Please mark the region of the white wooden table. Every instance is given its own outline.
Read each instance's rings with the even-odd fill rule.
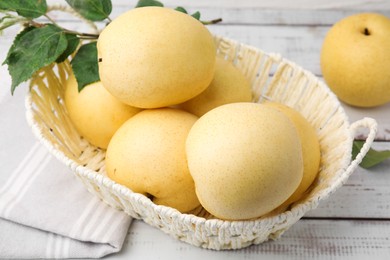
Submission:
[[[268,242],[241,250],[219,252],[201,249],[178,241],[138,220],[133,222],[123,249],[120,253],[106,257],[109,259],[293,259],[369,259],[390,259],[390,159],[380,165],[369,170],[358,168],[345,185],[327,200],[321,203],[317,209],[310,212],[282,236],[280,240]],[[326,32],[334,22],[350,14],[361,12],[374,11],[382,13],[390,17],[390,0],[349,0],[345,1],[331,0],[320,0],[316,1],[302,0],[291,1],[285,0],[259,1],[251,0],[218,0],[210,1],[202,0],[192,1],[164,0],[165,4],[169,7],[184,6],[190,11],[200,11],[204,20],[223,17],[223,23],[209,27],[211,32],[260,48],[268,52],[276,52],[300,65],[320,77],[319,56],[321,45]],[[0,152],[6,160],[0,162],[0,170],[4,164],[17,164],[18,154],[13,154],[12,140],[19,140],[18,146],[27,146],[36,141],[25,122],[23,101],[26,89],[17,89],[13,98],[10,94],[10,80],[6,67],[0,67],[0,109],[9,110],[10,115],[6,118],[0,118],[0,124],[11,123],[15,125],[15,132],[1,138],[9,138],[10,146],[0,148]],[[380,125],[374,148],[390,150],[390,104],[378,108],[368,109],[359,109],[343,105],[352,122],[367,116],[376,119]],[[0,41],[0,60],[3,60],[17,30],[6,30]],[[137,1],[115,0],[112,17],[116,16],[133,6]],[[75,18],[53,14],[59,20],[69,28],[82,28]],[[64,3],[59,0],[49,0],[48,3]]]

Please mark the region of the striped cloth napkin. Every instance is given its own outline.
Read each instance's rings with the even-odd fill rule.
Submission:
[[[111,208],[87,191],[71,172],[48,154],[46,148],[36,143],[20,164],[9,176],[6,182],[0,184],[0,258],[61,258],[100,257],[120,250],[126,236],[131,219],[124,213]]]
[[[3,99],[0,105],[0,259],[19,258],[98,258],[121,250],[132,219],[124,212],[113,209],[88,192],[84,186],[68,168],[50,155],[46,148],[36,141],[25,121],[24,115],[23,96]]]

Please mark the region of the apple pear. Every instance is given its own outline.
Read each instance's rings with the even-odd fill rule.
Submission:
[[[291,120],[281,112],[269,106],[249,102],[243,103],[233,103],[220,106],[206,113],[194,124],[188,136],[186,144],[187,159],[190,171],[195,183],[196,193],[202,206],[213,215],[219,218],[227,220],[240,220],[256,218],[268,213],[276,208],[289,198],[297,188],[302,179],[303,169],[302,149],[300,139],[297,131]]]
[[[106,155],[106,170],[108,177],[120,184],[125,185],[133,191],[146,195],[156,204],[168,206],[175,208],[181,212],[187,212],[199,206],[199,202],[195,192],[194,182],[190,174],[188,169],[185,151],[185,142],[189,131],[197,119],[197,117],[187,112],[176,109],[168,108],[163,108],[142,111],[124,123],[114,135],[109,144]]]
[[[74,75],[71,73],[65,85],[64,101],[70,118],[79,133],[92,144],[101,148],[106,149],[112,137],[118,128],[127,120],[142,110],[128,105],[121,102],[109,93],[103,86],[101,81],[90,84],[86,86],[79,92],[78,89],[78,85]]]
[[[156,108],[179,104],[194,97],[207,88],[213,78],[215,65],[216,49],[212,35],[201,22],[187,14],[169,8],[157,7],[144,7],[133,9],[124,13],[115,19],[101,32],[97,44],[99,63],[99,74],[102,82],[109,92],[123,102],[132,106],[143,108]]]
[[[179,105],[178,107],[198,116],[201,116],[212,109],[221,105],[237,102],[250,102],[252,98],[252,92],[250,82],[238,68],[234,66],[232,62],[226,60],[221,57],[217,57],[214,77],[207,89],[197,96]]]
[[[303,167],[303,177],[298,187],[290,197],[285,201],[283,206],[287,206],[294,202],[295,202],[302,198],[303,195],[313,182],[317,176],[319,169],[321,156],[320,149],[320,145],[317,134],[315,130],[311,124],[299,112],[292,108],[280,103],[272,102],[266,102],[265,105],[270,106],[284,113],[294,124],[298,132],[300,139],[302,147]]]
[[[361,107],[372,107],[381,105],[390,102],[390,19],[383,15],[375,13],[362,13],[353,15],[347,17],[334,24],[327,34],[323,43],[321,54],[321,68],[325,82],[338,97],[341,100],[350,105]]]

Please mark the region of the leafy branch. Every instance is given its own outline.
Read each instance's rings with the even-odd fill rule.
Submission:
[[[46,0],[0,0],[0,13],[4,15],[0,17],[0,31],[15,25],[21,24],[24,28],[15,38],[3,63],[8,65],[8,69],[12,79],[11,92],[13,94],[16,88],[23,82],[31,78],[38,70],[55,62],[59,63],[64,61],[74,54],[71,63],[78,85],[80,92],[86,85],[100,80],[98,72],[98,65],[96,45],[96,41],[99,37],[99,33],[89,33],[70,30],[61,26],[53,19],[48,14],[50,10],[47,5]],[[78,16],[89,23],[102,22],[110,23],[112,20],[109,16],[112,11],[112,5],[111,0],[66,0],[68,5]],[[153,0],[139,0],[135,7],[138,8],[146,6],[164,6],[161,2]],[[204,24],[214,24],[223,20],[217,19],[209,21],[200,21],[200,12],[196,12],[190,15]],[[34,19],[45,17],[48,22],[42,23]],[[188,13],[183,7],[179,7],[175,10],[185,13]]]

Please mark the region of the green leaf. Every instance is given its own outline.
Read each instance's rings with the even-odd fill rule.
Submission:
[[[150,6],[155,6],[162,7],[164,6],[163,3],[160,2],[155,0],[139,0],[136,6],[134,7],[136,8]]]
[[[75,76],[78,83],[78,88],[79,92],[87,85],[96,82],[100,80],[98,68],[98,60],[96,42],[92,42],[81,46],[80,48],[71,62],[72,68]]]
[[[13,93],[16,87],[21,83],[31,78],[36,71],[52,63],[64,52],[67,47],[67,40],[64,32],[59,28],[53,25],[49,24],[39,28],[27,28],[15,38],[14,42],[9,51],[6,59],[4,63],[8,65],[8,69],[12,79],[11,92]]]
[[[377,151],[373,149],[370,149],[365,156],[360,164],[360,166],[366,169],[370,168],[390,158],[390,150],[381,151]],[[354,141],[353,145],[352,154],[353,159],[355,159],[357,155],[363,146],[364,145],[364,141]]]
[[[15,50],[17,44],[22,36],[28,32],[38,28],[34,27],[30,26],[32,27],[27,27],[24,29],[18,34],[16,36],[14,39],[13,43],[10,48],[7,54],[7,56],[5,60],[3,61],[2,65],[8,64],[8,62],[10,55],[14,52],[14,48]]]
[[[191,16],[198,20],[200,20],[200,17],[201,15],[199,11],[196,12],[191,15]]]
[[[59,63],[60,63],[67,59],[69,55],[71,55],[77,48],[80,42],[79,38],[75,34],[71,34],[67,33],[68,34],[65,34],[67,41],[67,47],[65,51],[57,58],[56,62]]]
[[[23,0],[0,0],[0,9],[3,10],[12,11],[16,12],[21,16],[28,18],[36,18],[46,14],[47,10],[47,5],[46,0],[27,0],[29,1]]]
[[[112,5],[111,0],[66,0],[66,1],[70,6],[84,17],[89,20],[94,21],[101,21],[107,18],[109,18],[108,17],[112,10]]]
[[[179,6],[175,8],[175,10],[186,14],[188,13],[186,9],[180,6]]]

